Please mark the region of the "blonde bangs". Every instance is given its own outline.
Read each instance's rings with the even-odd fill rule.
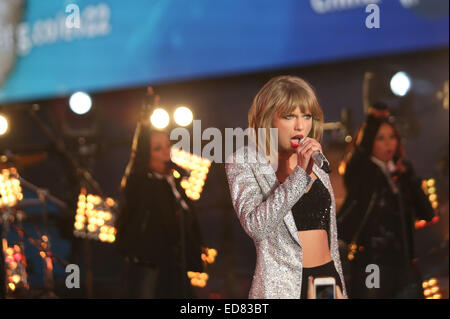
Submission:
[[[286,115],[295,111],[298,107],[303,114],[309,112],[313,113],[314,106],[316,103],[315,95],[313,98],[307,91],[297,87],[295,88],[289,88],[287,91],[280,104],[274,106],[275,110],[280,116]]]

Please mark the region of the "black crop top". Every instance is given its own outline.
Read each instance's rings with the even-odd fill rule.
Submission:
[[[292,212],[298,232],[299,231],[318,229],[325,229],[328,233],[329,227],[331,202],[331,198],[327,188],[326,188],[318,177],[313,183],[309,191],[302,196],[292,208]]]

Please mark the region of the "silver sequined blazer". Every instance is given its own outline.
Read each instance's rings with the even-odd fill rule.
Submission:
[[[257,163],[248,161],[249,155],[255,155],[255,148],[246,146],[233,154],[234,162],[230,163],[232,159],[228,157],[225,167],[233,205],[242,226],[246,232],[254,241],[257,252],[256,266],[250,291],[249,298],[290,299],[299,299],[301,294],[302,274],[302,250],[291,208],[301,197],[314,181],[301,167],[297,166],[284,183],[280,184],[268,159],[264,156]],[[313,171],[329,191],[332,200],[329,232],[331,240],[330,250],[334,264],[343,284],[343,295],[347,297],[338,248],[335,200],[329,176],[314,164]]]

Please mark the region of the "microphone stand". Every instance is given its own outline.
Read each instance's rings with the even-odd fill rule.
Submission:
[[[408,226],[406,221],[405,210],[404,206],[403,199],[402,189],[400,181],[397,183],[398,191],[398,204],[400,217],[402,238],[402,245],[404,249],[404,265],[406,273],[407,278],[407,282],[403,284],[403,289],[406,289],[412,283],[414,271],[413,267],[415,267],[411,264],[412,258],[410,248],[408,244],[407,236],[407,232]]]
[[[181,257],[181,262],[180,260],[181,268],[181,273],[182,277],[181,278],[182,290],[183,298],[186,298],[187,291],[186,278],[185,279],[186,273],[186,245],[184,215],[185,212],[181,205],[181,200],[177,199],[178,203],[180,206],[179,224],[180,230],[180,245],[181,253],[180,251]]]
[[[174,184],[176,189],[180,195],[179,199],[173,194],[176,201],[178,205],[179,217],[180,245],[180,264],[181,270],[182,298],[188,297],[187,292],[188,290],[186,277],[187,275],[186,247],[187,240],[186,240],[185,217],[184,215],[189,211],[183,207],[182,202],[184,200],[183,195],[183,190],[180,186],[179,188],[177,183],[174,178]],[[189,204],[187,209],[190,209]],[[184,203],[187,205],[187,202]]]
[[[397,183],[398,191],[398,200],[400,216],[401,221],[402,235],[402,243],[405,251],[404,255],[404,259],[405,265],[406,266],[408,267],[411,260],[410,255],[408,244],[406,231],[407,229],[405,211],[403,203],[403,199],[402,190],[400,186],[400,183]]]
[[[34,104],[29,112],[30,115],[53,143],[59,153],[69,165],[70,168],[75,172],[80,184],[88,186],[90,188],[100,196],[104,197],[100,186],[91,175],[89,171],[81,167],[79,163],[74,158],[71,153],[67,150],[63,141],[55,136],[48,127],[39,117],[36,113],[39,109],[39,104]],[[84,254],[86,266],[86,275],[87,297],[92,299],[93,293],[93,274],[91,262],[91,248],[86,240],[84,247],[85,247],[85,254]]]
[[[95,191],[98,195],[103,196],[102,191],[99,184],[92,176],[89,171],[81,167],[79,163],[75,160],[73,155],[67,150],[63,141],[55,136],[48,127],[39,117],[36,113],[39,109],[39,105],[34,104],[32,109],[28,112],[51,141],[58,151],[69,164],[71,168],[75,171],[81,183],[84,183]]]

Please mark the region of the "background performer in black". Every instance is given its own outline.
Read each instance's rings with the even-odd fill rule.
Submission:
[[[373,108],[354,139],[355,143],[346,165],[344,180],[347,192],[347,197],[338,215],[338,236],[348,244],[353,244],[353,250],[350,250],[350,298],[423,298],[422,281],[415,262],[413,233],[415,219],[432,220],[434,213],[432,207],[421,187],[421,182],[415,173],[411,163],[404,159],[404,152],[399,133],[393,122],[385,105],[377,104]],[[366,267],[370,264],[378,265],[380,270],[380,288],[366,288]]]
[[[121,184],[124,197],[120,216],[118,220],[118,228],[117,245],[126,258],[128,268],[125,275],[125,298],[194,298],[193,292],[188,280],[187,271],[202,271],[201,252],[202,241],[200,231],[192,203],[186,196],[179,183],[180,179],[173,178],[172,169],[175,165],[170,160],[170,140],[165,132],[152,130],[147,117],[137,125],[133,142],[131,157]]]

